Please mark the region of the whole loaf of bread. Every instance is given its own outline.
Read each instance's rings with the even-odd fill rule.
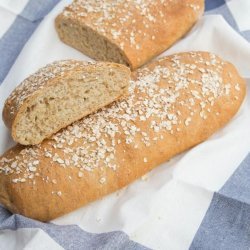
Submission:
[[[162,58],[134,72],[132,78],[129,89],[129,96],[67,127],[39,145],[30,147],[16,146],[5,153],[0,159],[0,202],[13,213],[17,213],[43,221],[48,221],[80,207],[92,201],[100,198],[125,186],[163,162],[203,141],[228,122],[238,110],[244,98],[245,92],[245,83],[233,65],[212,54],[205,52],[188,52]]]
[[[56,29],[61,40],[65,43],[71,46],[85,54],[97,60],[108,61],[120,63],[130,66],[132,69],[136,69],[164,51],[187,33],[203,13],[204,9],[204,0],[156,0],[152,1],[146,0],[80,0],[74,0],[73,3],[66,7],[62,13],[57,16],[55,23]]]

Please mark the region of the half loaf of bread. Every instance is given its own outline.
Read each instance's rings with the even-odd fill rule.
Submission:
[[[3,119],[7,127],[11,129],[13,139],[23,145],[33,145],[41,143],[45,138],[49,138],[53,134],[75,121],[101,108],[127,93],[130,77],[130,70],[126,66],[113,63],[97,62],[97,63],[74,61],[76,60],[65,60],[55,62],[40,69],[35,73],[26,79],[14,90],[6,101],[3,111]]]
[[[75,48],[85,54],[97,60],[110,61],[129,65],[132,69],[136,69],[148,61],[168,48],[189,31],[203,13],[204,9],[204,0],[156,0],[152,1],[146,0],[106,0],[102,1],[96,0],[75,0],[72,4],[65,8],[63,12],[57,17],[55,23],[58,34],[61,40],[65,43]]]
[[[134,72],[129,90],[129,96],[69,126],[37,146],[28,147],[16,146],[5,153],[0,159],[0,202],[13,213],[17,213],[43,221],[47,221],[69,212],[119,189],[127,185],[152,169],[175,155],[188,149],[202,142],[227,123],[238,110],[245,96],[245,83],[233,65],[212,54],[204,52],[192,52],[178,54],[160,59]]]

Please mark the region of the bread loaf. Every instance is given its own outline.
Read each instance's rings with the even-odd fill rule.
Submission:
[[[58,34],[62,41],[94,59],[99,60],[116,62],[128,65],[134,70],[144,64],[148,61],[168,48],[174,43],[188,32],[202,14],[204,10],[204,0],[156,0],[152,1],[144,0],[139,1],[135,0],[107,0],[103,1],[93,0],[75,0],[72,4],[65,8],[63,12],[57,17],[55,23]]]
[[[62,128],[112,102],[127,92],[130,76],[130,70],[126,66],[113,63],[109,63],[101,62],[97,63],[83,62],[72,60],[65,60],[52,63],[42,68],[26,79],[11,93],[10,97],[6,100],[3,112],[3,118],[6,126],[10,128],[12,132],[12,136],[15,141],[25,145],[34,145],[40,143],[46,138],[57,132]]]
[[[238,110],[245,96],[245,83],[233,65],[212,54],[204,52],[188,52],[162,58],[132,73],[132,80],[129,89],[129,96],[69,126],[41,144],[29,147],[17,146],[11,149],[0,158],[0,202],[13,213],[19,213],[26,216],[43,221],[47,221],[69,212],[119,189],[125,186],[163,162],[203,141],[228,122]]]

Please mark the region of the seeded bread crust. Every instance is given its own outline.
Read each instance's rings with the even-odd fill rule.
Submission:
[[[21,84],[17,86],[6,100],[3,111],[3,119],[6,125],[11,131],[12,136],[15,141],[25,145],[34,145],[42,142],[45,138],[49,138],[53,134],[57,132],[62,128],[81,118],[114,101],[119,98],[124,94],[127,94],[127,89],[129,84],[130,74],[130,70],[126,66],[114,63],[100,62],[85,62],[73,60],[62,60],[47,65],[36,72],[24,80]],[[32,103],[45,95],[46,105],[50,105],[49,96],[49,90],[58,86],[57,91],[59,91],[71,85],[72,81],[78,81],[83,85],[88,84],[87,79],[96,75],[99,79],[95,80],[99,82],[99,89],[103,86],[110,91],[106,97],[107,100],[95,100],[95,105],[88,105],[88,109],[84,109],[84,105],[82,105],[81,111],[75,119],[70,118],[66,123],[61,122],[59,125],[54,127],[50,133],[37,139],[35,137],[25,140],[24,132],[19,132],[21,119],[25,116],[28,116],[27,109],[30,109],[31,103]],[[120,74],[121,76],[117,83],[113,84],[113,78],[112,80],[112,84],[117,86],[111,86],[111,80],[107,78],[105,80],[105,74],[110,71],[110,74]],[[64,95],[68,95],[65,90],[66,94],[58,93],[52,93],[54,98],[62,99]],[[39,126],[42,132],[44,131],[43,124],[39,124],[34,121],[34,126]],[[46,106],[47,117],[43,118],[49,120],[49,106]],[[90,83],[88,89],[94,88],[93,83]],[[84,96],[89,99],[93,97],[87,94]],[[38,109],[37,116],[41,115]],[[56,113],[58,114],[61,112],[57,110]],[[63,114],[63,106],[61,111]],[[67,100],[64,101],[67,105]]]
[[[162,58],[134,72],[129,90],[129,96],[73,124],[37,146],[29,147],[16,146],[9,150],[0,159],[0,202],[12,212],[43,221],[48,221],[69,212],[119,189],[127,185],[175,155],[188,149],[202,142],[227,123],[237,112],[245,96],[245,83],[233,65],[212,54],[205,52],[188,52]]]
[[[133,69],[136,69],[164,51],[186,34],[204,12],[204,0],[159,0],[151,1],[145,0],[141,1],[131,0],[124,1],[124,0],[109,1],[75,0],[72,4],[65,8],[63,12],[57,17],[55,23],[57,32],[61,40],[65,43],[75,48],[85,54],[97,60],[118,62],[128,65]]]

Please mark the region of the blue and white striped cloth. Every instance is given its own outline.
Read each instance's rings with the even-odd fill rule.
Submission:
[[[229,124],[206,142],[164,164],[149,174],[147,181],[138,181],[118,192],[50,223],[42,223],[16,214],[12,214],[0,206],[0,249],[146,249],[241,249],[250,249],[250,117],[250,90],[240,111]],[[54,18],[70,0],[0,0],[0,111],[6,97],[17,84],[36,69],[53,60],[69,58],[88,60],[85,56],[60,42],[53,27]],[[205,17],[201,19],[188,35],[167,51],[164,55],[187,50],[208,50],[214,52],[231,61],[236,65],[243,76],[250,84],[250,0],[207,0]],[[1,121],[0,126],[0,154],[13,143]]]

